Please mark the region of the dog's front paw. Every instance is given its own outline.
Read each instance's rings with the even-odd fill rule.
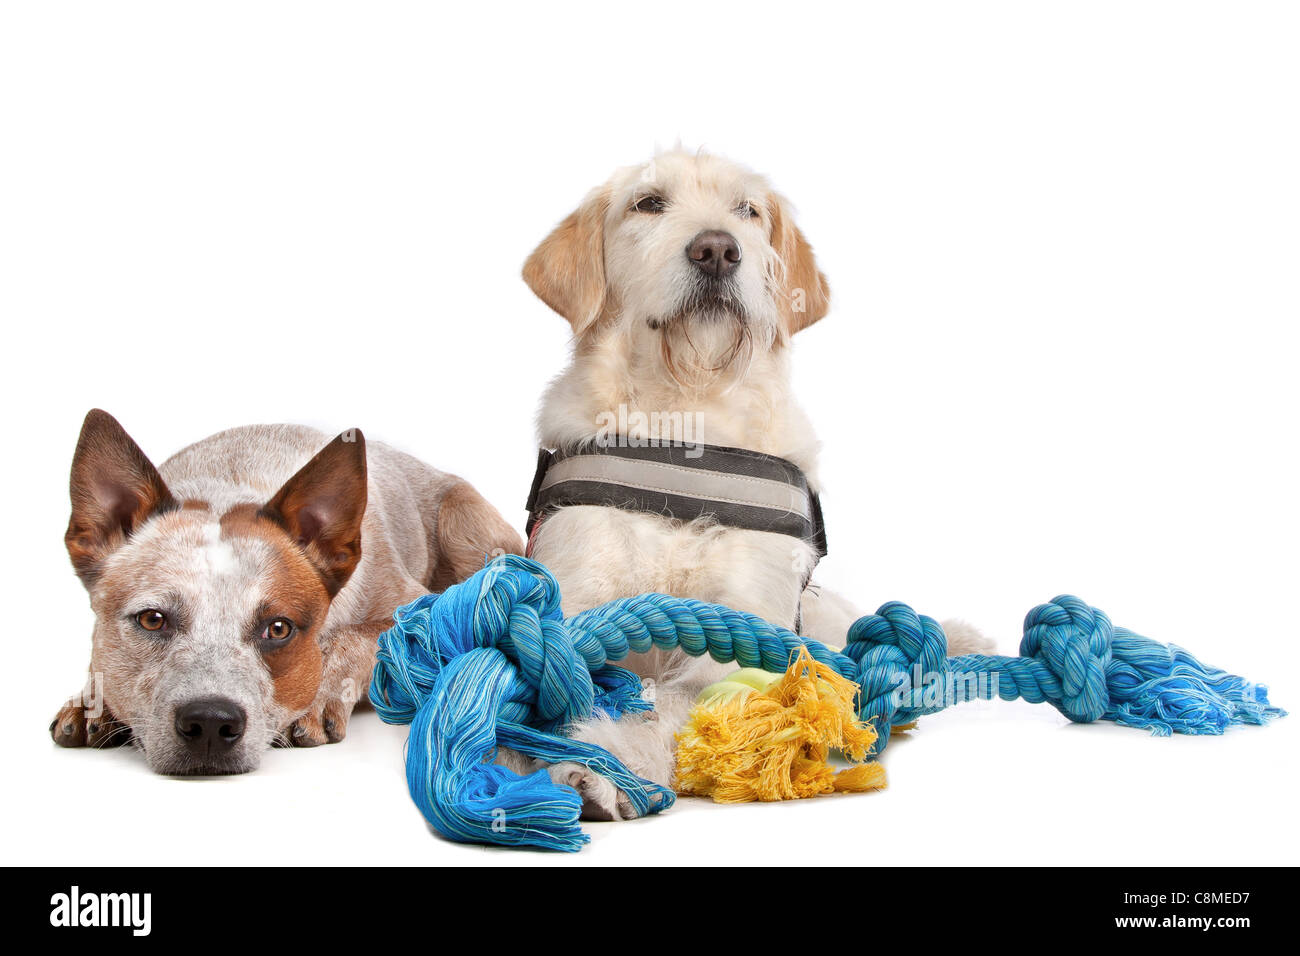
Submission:
[[[116,720],[108,710],[104,709],[97,715],[88,716],[83,706],[70,700],[63,706],[49,726],[51,737],[57,745],[65,747],[84,747],[99,748],[117,746],[127,743],[132,737],[127,725]]]
[[[350,704],[345,704],[341,701],[332,701],[325,704],[319,715],[313,710],[295,720],[289,729],[287,744],[297,747],[313,747],[342,741],[346,735],[348,722],[352,708]]]
[[[582,799],[581,819],[591,821],[614,821],[636,819],[637,813],[629,798],[610,781],[581,764],[572,762],[563,762],[549,767],[550,778],[556,783],[574,789]]]

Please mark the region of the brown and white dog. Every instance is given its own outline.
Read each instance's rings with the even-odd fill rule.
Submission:
[[[809,420],[790,393],[790,338],[826,316],[830,290],[786,201],[759,175],[718,157],[674,151],[614,174],[557,227],[528,258],[522,274],[534,292],[573,326],[573,361],[548,389],[539,414],[539,441],[549,448],[589,447],[614,418],[642,440],[697,442],[752,450],[784,458],[798,466],[816,491],[818,440]],[[601,506],[580,505],[558,509],[535,526],[529,552],[557,575],[567,615],[622,596],[654,591],[729,605],[791,628],[801,619],[803,632],[838,647],[858,610],[828,591],[804,587],[817,557],[810,542],[790,536]],[[656,652],[634,657],[629,666],[656,683],[656,719],[596,720],[577,727],[575,736],[607,748],[643,777],[668,785],[673,772],[673,740],[698,692],[727,669],[713,661]],[[579,790],[589,819],[619,819],[631,814],[627,802],[605,779],[575,764],[553,766],[552,777]],[[983,643],[977,634],[959,626],[950,633],[958,653]]]
[[[95,409],[85,419],[71,469],[72,514],[66,537],[68,553],[89,594],[95,619],[88,691],[59,711],[50,732],[62,746],[103,746],[135,741],[154,771],[170,774],[238,773],[254,769],[269,745],[314,746],[343,740],[354,704],[366,694],[379,634],[389,625],[395,607],[473,574],[492,551],[521,552],[522,539],[468,483],[351,431],[334,438],[306,427],[285,424],[229,429],[190,446],[156,468],[113,417]]]

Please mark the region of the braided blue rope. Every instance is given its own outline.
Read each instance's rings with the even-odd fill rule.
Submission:
[[[1051,704],[1072,721],[1084,723],[1102,719],[1151,731],[1155,736],[1221,734],[1232,724],[1261,724],[1286,712],[1269,704],[1267,688],[1206,665],[1180,647],[1166,645],[1113,625],[1105,613],[1074,596],[1062,595],[1031,610],[1025,620],[1019,657],[972,655],[946,658],[946,638],[938,622],[894,601],[853,623],[844,652],[857,663],[862,696],[859,713],[874,725],[879,735],[877,754],[887,745],[891,728],[968,700],[995,698]]]
[[[780,673],[800,647],[861,686],[858,713],[878,731],[877,757],[888,743],[890,728],[977,697],[1050,703],[1073,721],[1109,720],[1156,733],[1219,734],[1233,724],[1260,724],[1285,712],[1269,704],[1266,688],[1202,664],[1186,652],[1113,626],[1104,613],[1069,595],[1029,612],[1018,658],[977,655],[948,658],[946,637],[937,622],[895,601],[854,623],[843,653],[746,613],[704,602],[653,594],[618,600],[563,619],[557,582],[540,563],[508,554],[440,595],[428,595],[394,612],[395,625],[381,636],[369,697],[385,722],[411,725],[406,755],[408,784],[413,800],[437,832],[457,841],[576,851],[589,840],[577,824],[582,802],[574,789],[554,784],[544,769],[523,777],[492,762],[503,745],[548,763],[575,761],[606,777],[626,794],[640,816],[660,812],[673,804],[673,791],[637,776],[604,749],[563,736],[569,725],[599,713],[615,718],[652,709],[635,674],[610,662],[658,647]]]

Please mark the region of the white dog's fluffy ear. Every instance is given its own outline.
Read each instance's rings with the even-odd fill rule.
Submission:
[[[769,196],[767,204],[772,224],[771,243],[780,261],[778,268],[777,306],[781,313],[786,333],[792,335],[823,318],[829,310],[830,292],[826,277],[819,271],[811,246],[794,223],[792,210],[784,198],[774,193]]]
[[[530,255],[523,268],[523,277],[533,292],[551,308],[569,321],[576,336],[580,335],[596,321],[606,306],[606,285],[604,255],[604,221],[610,202],[608,187],[602,187],[590,193],[581,206],[562,221]]]

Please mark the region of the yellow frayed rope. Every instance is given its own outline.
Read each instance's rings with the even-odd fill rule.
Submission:
[[[876,741],[876,731],[858,719],[854,707],[859,687],[810,655],[806,648],[801,648],[783,675],[745,668],[703,691],[687,725],[677,736],[676,790],[683,795],[711,796],[718,803],[788,800],[838,792],[859,792],[880,789],[886,785],[884,768],[877,762],[864,763]],[[831,750],[839,751],[855,765],[838,769],[828,763]]]

